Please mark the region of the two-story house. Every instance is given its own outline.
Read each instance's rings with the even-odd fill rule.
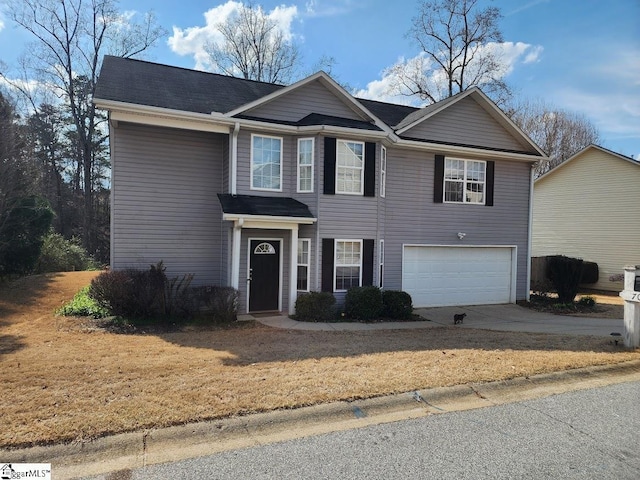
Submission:
[[[340,301],[351,286],[372,285],[410,292],[415,306],[460,305],[515,302],[528,296],[532,184],[532,165],[545,154],[476,87],[423,109],[355,98],[322,71],[287,87],[128,59],[105,57],[93,102],[109,112],[112,169],[111,218],[111,268],[142,267],[163,260],[169,274],[195,273],[194,283],[235,286],[240,292],[241,312],[292,311],[299,291],[331,291]]]

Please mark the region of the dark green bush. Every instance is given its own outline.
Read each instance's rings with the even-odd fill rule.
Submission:
[[[558,295],[559,303],[572,303],[578,291],[583,271],[583,260],[559,255],[548,257],[547,270],[547,275]]]
[[[131,290],[132,279],[126,271],[108,271],[100,274],[92,280],[89,290],[89,296],[97,302],[97,304],[109,311],[113,315],[123,316],[127,315],[136,308],[133,296]]]
[[[172,317],[184,318],[193,315],[194,311],[192,299],[189,294],[189,287],[194,275],[187,274],[169,279],[166,275],[163,261],[151,266],[148,270],[128,269],[120,271],[111,271],[102,273],[92,281],[88,294],[100,305],[108,309],[113,315],[128,316],[137,318]]]
[[[599,279],[599,268],[597,263],[585,261],[583,264],[583,270],[580,282],[582,284],[590,284],[597,283]]]
[[[13,274],[23,275],[32,273],[35,267],[41,251],[43,240],[50,228],[54,214],[47,200],[42,197],[34,195],[18,199],[10,205],[0,205],[0,277]],[[0,191],[1,198],[4,192]]]
[[[411,296],[406,292],[402,291],[388,290],[382,291],[383,309],[383,316],[391,319],[400,320],[406,320],[411,318],[412,316],[413,309]]]
[[[295,318],[300,321],[315,322],[327,322],[335,319],[335,311],[334,306],[336,302],[335,298],[330,292],[310,292],[299,295],[296,301],[295,308],[296,313]]]
[[[579,305],[591,308],[595,306],[596,305],[596,301],[594,297],[590,296],[582,296],[578,302]]]
[[[239,292],[235,289],[231,287],[215,286],[199,286],[190,288],[190,295],[194,304],[195,311],[205,310],[212,315],[214,321],[222,323],[229,323],[237,320]]]
[[[363,287],[355,287],[348,290],[345,299],[345,313],[348,318],[353,319],[367,321],[378,318],[382,315],[383,307],[382,292],[377,286],[365,286]]]
[[[72,271],[94,270],[99,268],[99,266],[75,238],[70,240],[65,239],[62,235],[52,232],[50,232],[44,239],[39,258],[36,266],[35,273],[59,272]]]

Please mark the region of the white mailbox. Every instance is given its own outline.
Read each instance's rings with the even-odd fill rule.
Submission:
[[[634,348],[640,347],[640,266],[625,266],[624,271],[624,290],[619,294],[624,300],[624,346]]]

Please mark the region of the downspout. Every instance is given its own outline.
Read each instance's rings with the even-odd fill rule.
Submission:
[[[237,191],[237,154],[238,140],[237,140],[240,128],[239,122],[236,122],[232,133],[231,143],[230,180],[230,186],[229,190],[231,195],[236,195]]]
[[[530,301],[531,274],[532,250],[532,234],[533,212],[533,204],[534,200],[533,193],[534,184],[535,164],[532,164],[530,174],[529,210],[528,227],[527,252],[527,268],[526,291],[526,301]]]

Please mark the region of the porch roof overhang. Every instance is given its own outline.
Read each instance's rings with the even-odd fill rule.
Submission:
[[[315,223],[317,220],[310,211],[307,205],[290,197],[267,197],[247,195],[217,194],[222,207],[224,220],[232,221],[242,228],[290,228],[295,225]]]

